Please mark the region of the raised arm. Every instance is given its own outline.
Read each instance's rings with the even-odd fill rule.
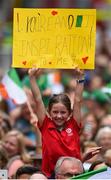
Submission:
[[[40,74],[40,69],[34,68],[31,69],[29,69],[29,72],[28,70],[30,80],[31,88],[35,102],[37,107],[36,108],[36,113],[40,126],[42,126],[43,122],[43,121],[45,117],[46,112],[44,104],[42,100],[42,97],[38,86],[36,82],[36,77],[37,79]]]
[[[77,82],[76,86],[74,99],[73,112],[73,116],[77,121],[78,124],[80,124],[81,120],[81,110],[82,96],[83,91],[84,87],[84,70],[76,69],[75,70]]]

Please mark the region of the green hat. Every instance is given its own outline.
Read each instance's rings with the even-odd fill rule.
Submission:
[[[111,101],[110,97],[108,96],[109,95],[103,92],[101,91],[103,90],[96,90],[94,91],[93,91],[91,95],[91,99],[93,99],[102,104],[106,103],[106,102],[110,103]]]

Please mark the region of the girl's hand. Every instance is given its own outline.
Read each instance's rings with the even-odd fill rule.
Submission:
[[[37,68],[32,68],[28,70],[28,73],[30,77],[38,77],[40,75],[41,69]]]
[[[82,70],[77,67],[74,69],[74,75],[76,79],[81,80],[79,79],[84,79],[85,75],[85,72],[82,68]]]

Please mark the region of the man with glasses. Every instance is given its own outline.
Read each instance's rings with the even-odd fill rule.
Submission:
[[[59,158],[56,164],[55,169],[55,179],[68,179],[72,177],[76,176],[83,173],[84,171],[83,165],[81,161],[78,159],[73,157],[63,156]]]

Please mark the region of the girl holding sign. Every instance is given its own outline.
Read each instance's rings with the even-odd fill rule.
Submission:
[[[36,82],[36,78],[38,77],[40,73],[40,69],[33,68],[29,70],[29,74],[32,91],[37,107],[36,109],[36,113],[38,120],[38,125],[40,129],[42,136],[42,159],[43,157],[42,164],[42,170],[48,178],[50,176],[54,169],[56,162],[60,156],[68,156],[77,157],[75,158],[81,159],[80,152],[80,143],[79,134],[80,130],[81,114],[81,105],[82,95],[84,84],[84,72],[83,70],[75,69],[76,74],[77,78],[77,83],[75,93],[75,97],[73,101],[74,102],[73,111],[71,108],[71,103],[69,98],[65,93],[56,95],[54,95],[50,98],[48,108],[48,112],[46,112],[46,110],[42,100],[41,94]],[[34,119],[33,113],[32,115],[31,119]]]

